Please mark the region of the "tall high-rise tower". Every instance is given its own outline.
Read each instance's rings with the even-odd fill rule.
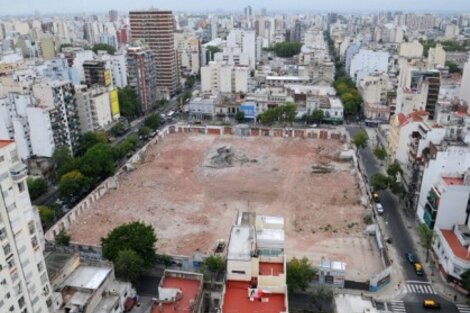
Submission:
[[[131,40],[144,40],[147,45],[156,53],[156,60],[157,80],[156,85],[158,90],[161,95],[167,93],[171,95],[175,93],[180,88],[179,76],[177,66],[176,53],[174,45],[174,35],[175,25],[172,11],[149,10],[147,11],[131,11],[129,15],[130,20]]]
[[[52,302],[51,297],[52,296],[41,245],[42,240],[40,231],[41,227],[39,219],[31,204],[26,183],[26,166],[19,161],[16,144],[12,141],[0,140],[0,147],[0,246],[0,312],[39,312],[46,313],[51,311]]]

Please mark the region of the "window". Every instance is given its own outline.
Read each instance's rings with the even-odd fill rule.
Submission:
[[[8,264],[8,268],[11,269],[16,266],[15,260],[13,258],[7,261]]]
[[[4,160],[4,156],[2,154],[0,157],[0,162],[1,164]]]
[[[17,184],[18,186],[19,192],[24,192],[25,190],[25,186],[24,182],[21,182]]]
[[[30,235],[33,235],[35,232],[35,228],[34,223],[32,220],[28,225]]]
[[[232,273],[235,274],[243,274],[243,275],[247,273],[245,271],[237,270],[232,270]]]
[[[18,304],[21,309],[25,304],[25,301],[23,296],[18,300]]]
[[[38,241],[35,235],[31,240],[31,243],[34,249],[38,244]]]

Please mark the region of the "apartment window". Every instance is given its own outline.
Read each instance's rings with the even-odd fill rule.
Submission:
[[[243,275],[247,273],[245,271],[237,270],[232,270],[232,273],[235,274],[243,274]]]
[[[21,293],[22,295],[23,290],[22,289],[21,283],[20,283],[16,286],[15,287],[15,292],[18,297]]]
[[[3,245],[3,250],[6,257],[8,257],[11,253],[11,248],[9,244],[7,243],[4,247]]]
[[[8,267],[10,269],[11,269],[16,266],[15,260],[13,258],[7,261]]]
[[[31,221],[28,226],[29,231],[30,235],[33,235],[35,232],[35,228],[34,223],[35,222]]]
[[[6,239],[6,235],[5,228],[1,228],[3,229],[0,229],[0,240],[2,240]]]
[[[38,241],[35,235],[31,240],[31,243],[34,249],[38,244]]]
[[[1,164],[4,160],[4,156],[2,154],[0,157],[0,162]]]
[[[13,149],[10,153],[11,158],[11,162],[14,163],[19,161],[18,156],[16,148],[14,151]]]
[[[19,276],[17,272],[15,272],[15,274],[14,272],[12,276],[11,274],[11,278],[13,282],[16,282],[18,280]]]
[[[24,182],[21,182],[17,184],[18,186],[19,192],[24,192],[25,190],[25,186]]]
[[[41,262],[40,261],[37,265],[38,271],[41,272],[43,271],[44,267],[43,263]]]
[[[23,296],[18,300],[18,304],[21,309],[24,305],[25,307],[25,301]]]

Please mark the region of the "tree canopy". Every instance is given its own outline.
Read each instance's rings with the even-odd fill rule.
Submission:
[[[305,257],[301,259],[297,259],[295,257],[287,263],[287,285],[290,292],[301,291],[305,291],[309,284],[316,274],[317,270],[311,267],[309,260]]]
[[[94,45],[93,44],[92,50],[95,54],[96,53],[99,51],[106,51],[108,54],[113,55],[114,55],[116,51],[115,47],[112,46],[107,44],[102,43],[98,43]]]
[[[144,121],[144,126],[145,126],[152,130],[156,130],[161,124],[160,116],[158,114],[154,113],[152,114],[150,114]]]
[[[118,95],[120,111],[120,114],[126,118],[133,119],[138,116],[141,112],[141,104],[135,91],[129,86],[122,88],[118,88]]]
[[[203,269],[206,270],[206,269],[210,272],[214,274],[217,274],[221,272],[225,269],[225,260],[220,256],[215,255],[211,255],[207,257],[206,257],[203,262]]]
[[[245,113],[242,111],[238,111],[235,115],[235,117],[234,117],[237,122],[242,123],[245,119]]]
[[[300,53],[302,45],[302,43],[296,42],[282,42],[280,43],[276,43],[272,48],[268,48],[267,50],[272,51],[276,54],[276,56],[283,58],[289,58],[294,56]]]
[[[372,187],[373,191],[379,191],[384,190],[388,188],[389,180],[389,179],[387,176],[380,173],[375,173],[377,174],[373,174],[370,179],[370,186]]]
[[[364,148],[367,146],[368,138],[366,131],[360,130],[353,136],[352,143],[359,149]]]
[[[380,147],[376,147],[373,152],[374,152],[374,154],[377,158],[378,159],[382,161],[387,157],[387,154],[385,149]]]
[[[120,251],[127,250],[132,250],[142,259],[144,267],[152,266],[156,260],[155,245],[157,240],[156,235],[152,226],[139,221],[136,221],[119,226],[115,228],[105,237],[101,239],[102,251],[104,257],[109,260],[115,262],[117,259]]]
[[[31,200],[35,200],[36,199],[47,192],[48,186],[46,180],[43,178],[36,178],[36,179],[29,177],[27,180],[27,184]]]
[[[275,123],[287,123],[291,124],[294,122],[296,115],[296,105],[292,103],[286,103],[286,104],[273,108],[269,109],[258,116],[259,120],[262,124],[269,125]]]
[[[428,262],[429,258],[429,250],[431,249],[434,238],[434,231],[428,227],[429,226],[423,223],[423,224],[418,225],[417,230],[420,242],[420,245],[425,249],[426,253],[426,262]]]
[[[74,203],[78,200],[89,190],[91,186],[91,182],[89,178],[85,177],[79,170],[74,170],[63,175],[60,179],[58,189],[60,198],[69,203]]]
[[[116,277],[121,280],[131,282],[133,286],[137,285],[139,277],[140,277],[145,267],[144,262],[141,256],[131,249],[119,250],[115,260],[113,261]]]
[[[106,133],[102,131],[98,131],[96,132],[87,132],[82,135],[80,139],[80,143],[79,148],[77,153],[78,155],[82,155],[89,149],[97,144],[101,143],[105,144],[109,141],[108,137]]]
[[[460,280],[462,287],[468,291],[470,291],[470,269],[468,269],[460,275]]]
[[[110,145],[99,143],[88,149],[81,159],[81,163],[80,168],[82,173],[86,176],[92,178],[95,183],[114,174],[115,168],[112,148]]]

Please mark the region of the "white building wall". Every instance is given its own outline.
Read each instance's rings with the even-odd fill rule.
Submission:
[[[34,155],[46,157],[51,157],[55,149],[55,147],[49,112],[45,109],[38,107],[31,107],[27,109],[27,116],[30,129],[31,142],[32,152]]]
[[[418,217],[422,220],[424,212],[424,207],[427,200],[427,195],[432,185],[437,184],[440,180],[442,173],[464,173],[470,166],[470,147],[452,146],[447,148],[447,150],[438,152],[435,159],[429,160],[428,164],[424,170],[422,178],[422,182],[419,197],[417,212]]]
[[[248,68],[234,68],[233,71],[234,71],[235,87],[235,92],[240,92],[247,93],[248,91],[248,81],[249,73]]]
[[[224,65],[219,68],[218,78],[219,84],[219,91],[223,93],[231,93],[232,91],[232,71],[233,67],[232,66]]]
[[[109,94],[108,92],[104,92],[103,94],[97,95],[93,97],[94,104],[93,105],[96,110],[96,117],[98,121],[99,126],[104,129],[105,129],[109,126],[112,121],[111,109],[110,102]]]
[[[469,106],[469,108],[468,112],[470,112],[470,61],[470,57],[469,55],[469,59],[465,64],[463,70],[463,74],[461,82],[460,94],[460,98],[465,101],[466,101]]]
[[[212,89],[212,78],[213,66],[209,65],[207,66],[205,66],[201,67],[201,91],[204,92],[210,92]]]
[[[3,247],[0,251],[0,263],[4,269],[0,273],[0,279],[2,283],[0,287],[0,312],[41,312],[46,313],[51,311],[46,302],[51,296],[51,288],[49,283],[38,231],[36,225],[34,212],[31,204],[26,183],[26,167],[18,161],[16,143],[3,144],[0,150],[0,172],[5,173],[0,180],[1,197],[0,206],[0,240]],[[9,171],[15,167],[15,177]]]
[[[367,50],[368,49],[361,49],[351,60],[351,65],[349,73],[352,79],[356,81],[361,79],[363,76],[371,74],[375,72],[382,73],[382,72],[386,73],[388,69],[388,62],[389,56],[388,52]]]
[[[468,203],[470,189],[469,186],[453,186],[446,192],[442,194],[439,202],[439,206],[434,227],[434,229],[452,229],[454,225],[461,224],[465,221],[467,205]]]
[[[399,51],[399,55],[400,57],[411,58],[418,58],[422,56],[423,54],[423,48],[422,44],[418,41],[416,40],[412,42],[404,42],[400,44]]]
[[[25,118],[21,117],[13,118],[14,139],[16,143],[19,157],[23,160],[28,159],[31,155],[31,150],[29,146],[30,145],[28,137],[29,137],[29,131],[27,122]]]

